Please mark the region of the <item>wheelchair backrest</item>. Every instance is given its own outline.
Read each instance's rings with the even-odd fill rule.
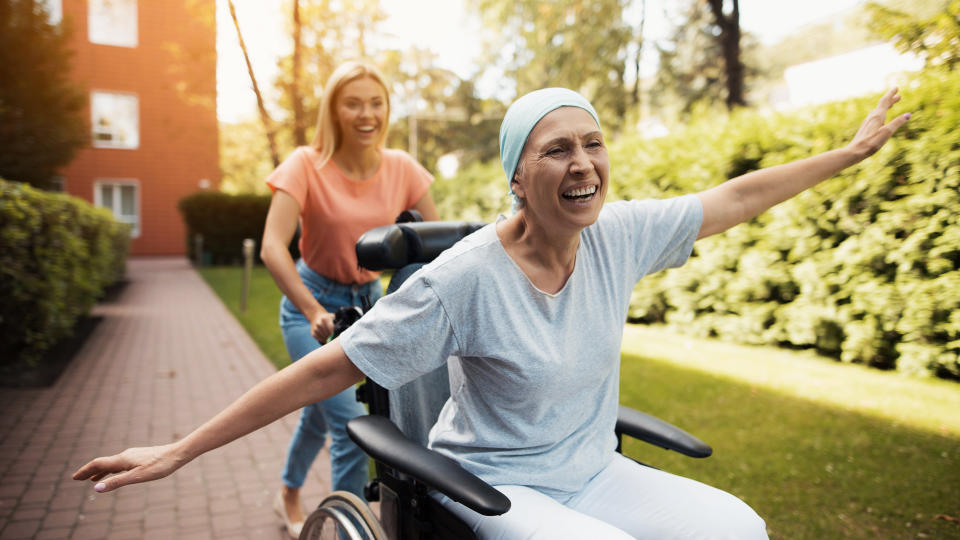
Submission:
[[[373,229],[361,236],[356,245],[356,252],[360,266],[373,270],[395,270],[387,290],[387,294],[394,292],[408,278],[424,265],[461,239],[486,225],[482,223],[448,222],[416,222],[390,225]],[[446,365],[435,370],[395,390],[388,392],[374,385],[372,392],[380,393],[380,397],[368,400],[371,413],[388,416],[408,438],[426,446],[428,432],[435,422],[442,407],[449,397],[449,379]]]

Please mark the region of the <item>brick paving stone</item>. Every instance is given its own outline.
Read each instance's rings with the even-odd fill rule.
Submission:
[[[34,536],[34,540],[59,540],[69,538],[72,530],[69,526],[64,528],[48,529],[42,529]]]
[[[142,528],[138,526],[131,527],[119,528],[115,527],[111,528],[106,540],[137,540],[143,537],[145,534]]]
[[[107,522],[101,523],[93,523],[83,524],[76,527],[71,535],[71,538],[77,540],[102,540],[107,534],[109,528]]]
[[[175,540],[178,538],[176,528],[172,527],[151,529],[142,536],[143,540]]]
[[[7,540],[13,540],[25,538],[31,538],[39,529],[41,522],[40,520],[27,520],[25,521],[10,521],[0,532],[0,538]]]
[[[11,521],[30,520],[41,519],[48,513],[44,507],[20,507],[15,509],[11,517]]]
[[[49,529],[64,527],[71,527],[78,519],[78,514],[74,511],[57,511],[53,512],[50,512],[45,515],[41,527]]]
[[[203,456],[172,476],[147,486],[130,486],[109,494],[95,494],[90,483],[74,483],[69,477],[75,469],[95,456],[113,454],[127,447],[169,443],[181,438],[275,370],[185,258],[133,258],[128,262],[127,285],[118,299],[96,306],[92,314],[103,318],[57,381],[49,388],[0,390],[0,474],[5,478],[0,490],[0,538],[253,538],[282,539],[287,537],[271,508],[288,444],[299,417],[297,412],[236,442]],[[328,491],[329,457],[326,450],[318,457],[302,494],[305,508],[313,508]]]

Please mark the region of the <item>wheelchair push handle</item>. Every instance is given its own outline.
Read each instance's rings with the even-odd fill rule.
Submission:
[[[337,337],[348,328],[362,316],[365,310],[357,306],[344,306],[337,309],[334,316],[333,327],[333,331],[324,343],[328,343]]]

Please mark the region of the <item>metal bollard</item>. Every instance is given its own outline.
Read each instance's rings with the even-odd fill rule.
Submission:
[[[249,238],[243,240],[243,245],[244,267],[242,292],[240,302],[240,312],[245,313],[246,309],[252,270],[255,241]]]

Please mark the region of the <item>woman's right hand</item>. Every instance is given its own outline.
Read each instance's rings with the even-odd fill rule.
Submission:
[[[333,332],[334,326],[334,314],[328,312],[320,307],[311,321],[311,334],[320,344],[324,344]]]
[[[131,448],[113,456],[96,458],[77,470],[71,477],[75,480],[89,480],[98,482],[94,488],[97,492],[109,492],[126,485],[159,479],[169,475],[189,461],[181,455],[175,444],[140,448]],[[113,473],[113,477],[105,478]]]

